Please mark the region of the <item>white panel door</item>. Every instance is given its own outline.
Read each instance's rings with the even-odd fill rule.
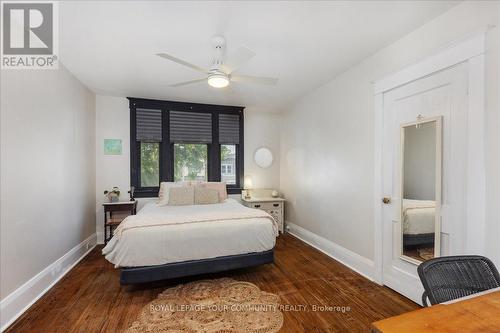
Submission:
[[[423,289],[417,274],[417,263],[401,258],[401,189],[400,160],[401,156],[400,125],[416,121],[418,116],[426,118],[442,116],[442,172],[441,243],[441,255],[460,252],[459,246],[463,243],[465,213],[466,140],[467,80],[466,64],[460,64],[451,68],[436,73],[391,90],[383,94],[384,107],[383,112],[382,189],[385,197],[390,197],[392,202],[383,205],[382,212],[383,252],[383,284],[421,304],[421,296]]]

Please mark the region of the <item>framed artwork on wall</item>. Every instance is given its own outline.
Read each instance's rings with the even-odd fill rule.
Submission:
[[[122,140],[120,139],[104,139],[104,155],[121,155],[122,153]]]

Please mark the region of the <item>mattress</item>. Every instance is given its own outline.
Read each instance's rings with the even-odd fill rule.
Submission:
[[[266,218],[249,218],[250,219],[208,221],[195,223],[161,225],[145,228],[136,228],[125,231],[118,238],[116,234],[102,251],[105,258],[117,267],[128,267],[151,266],[192,260],[196,260],[271,250],[275,246],[276,236],[272,221]],[[158,217],[167,214],[182,214],[206,212],[217,210],[234,211],[240,209],[248,209],[235,200],[230,198],[219,204],[205,205],[175,206],[159,206],[153,202],[147,203],[136,215],[146,217]]]
[[[415,200],[403,199],[403,234],[408,235],[414,235],[431,233],[435,233],[435,202],[428,200]]]

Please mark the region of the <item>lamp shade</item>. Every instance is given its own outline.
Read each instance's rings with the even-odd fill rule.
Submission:
[[[229,80],[227,76],[226,75],[218,74],[210,74],[208,78],[208,84],[213,87],[216,88],[223,88],[229,85]]]
[[[251,176],[247,175],[244,178],[244,189],[251,189],[253,186],[253,184]]]

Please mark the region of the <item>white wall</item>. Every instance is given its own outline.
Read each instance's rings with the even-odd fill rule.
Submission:
[[[103,213],[102,204],[105,200],[103,191],[117,185],[122,191],[120,200],[128,200],[127,192],[130,186],[130,125],[128,100],[124,97],[98,96],[96,98],[96,186],[95,190],[96,196],[96,225],[99,242],[103,242]],[[280,152],[280,135],[281,115],[274,113],[266,113],[253,111],[249,112],[245,111],[245,125],[244,129],[245,143],[245,174],[251,174],[256,187],[265,188],[279,188],[280,172],[279,164]],[[256,149],[262,146],[270,147],[275,157],[275,161],[269,169],[259,169],[253,161],[253,154]],[[103,150],[103,139],[122,139],[122,155],[104,155]],[[140,198],[138,208],[140,209],[146,201],[153,200]]]
[[[2,327],[23,302],[18,302],[30,289],[44,287],[31,278],[41,279],[45,276],[36,275],[95,233],[95,216],[94,212],[95,192],[95,96],[60,64],[60,70],[2,70],[1,77],[1,230],[1,271]],[[60,263],[49,273],[48,279],[56,277],[64,267]],[[18,289],[29,280],[32,285]]]
[[[245,140],[245,175],[252,176],[253,187],[258,188],[269,188],[279,190],[280,180],[280,138],[282,117],[281,114],[264,112],[249,111],[245,111],[245,124],[244,128]],[[265,147],[269,148],[273,155],[273,163],[268,169],[262,169],[256,165],[253,157],[256,150],[261,147]]]
[[[499,23],[500,2],[478,2],[462,3],[398,41],[365,60],[299,100],[285,113],[281,143],[281,187],[288,199],[287,220],[302,227],[366,258],[373,259],[374,246],[373,225],[373,191],[374,177],[373,173],[374,153],[373,145],[374,127],[374,99],[372,82],[434,53],[438,49],[486,25]],[[491,238],[488,253],[499,260],[498,242],[499,218],[494,210],[498,204],[498,161],[499,149],[498,100],[499,86],[497,77],[499,57],[498,50],[499,42],[497,27],[489,31],[487,46],[487,70],[490,74],[487,81],[488,117],[497,120],[487,124],[486,137],[489,156],[487,161],[488,203],[489,219],[487,229],[487,237]],[[496,230],[495,236],[488,234]]]
[[[96,227],[98,238],[98,242],[104,243],[103,214],[103,210],[102,203],[105,201],[104,190],[108,190],[115,186],[121,188],[120,200],[125,201],[129,200],[128,191],[130,187],[130,121],[129,104],[127,99],[122,97],[112,97],[96,95],[96,117],[95,121],[96,133],[96,145],[95,149],[96,153],[95,161],[96,175],[95,200],[96,218]],[[104,139],[122,139],[122,155],[104,155]]]

